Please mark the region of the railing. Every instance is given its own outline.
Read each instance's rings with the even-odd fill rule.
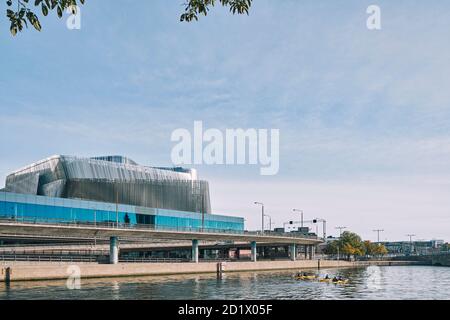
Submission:
[[[191,261],[189,259],[177,258],[119,258],[119,262],[122,263],[166,263],[170,262],[174,263],[189,262]]]
[[[37,248],[60,247],[67,247],[86,246],[90,246],[92,247],[104,245],[109,245],[109,240],[105,239],[106,240],[96,240],[100,243],[95,244],[94,244],[92,239],[90,239],[83,242],[64,242],[42,243],[27,243],[0,245],[0,250],[3,249],[26,248]]]
[[[167,262],[176,263],[181,263],[192,262],[191,259],[185,258],[144,258],[146,257],[140,258],[124,258],[120,257],[119,260],[120,263],[169,263]],[[229,259],[215,259],[201,258],[200,257],[199,262],[209,262],[211,263],[216,262],[230,262],[233,260]]]
[[[71,254],[76,255],[102,255],[109,252],[110,250],[106,248],[102,250],[100,249],[61,249],[39,250],[22,250],[6,248],[1,250],[0,247],[0,255],[12,255],[10,254],[17,255],[67,255]]]
[[[51,255],[21,255],[12,254],[8,255],[0,255],[0,261],[3,262],[98,262],[103,257],[95,256],[67,256],[59,255],[61,256]]]
[[[83,222],[46,218],[48,219],[28,218],[24,217],[19,219],[2,216],[0,216],[0,222],[14,223],[19,224],[32,224],[36,225],[43,224],[54,226],[90,227],[101,229],[109,229],[113,228],[131,230],[148,230],[161,231],[184,232],[206,233],[221,234],[246,235],[256,235],[260,237],[284,237],[306,239],[320,239],[316,236],[300,235],[294,233],[256,232],[252,232],[240,230],[207,228],[197,227],[182,227],[178,226],[176,227],[164,225],[131,224],[111,222]]]
[[[263,233],[260,231],[245,231],[244,234],[249,235],[253,235],[269,237],[274,237],[272,236],[279,237],[288,237],[295,238],[308,239],[317,240],[321,240],[323,239],[316,236],[299,234],[297,233],[291,233],[275,232],[269,231],[271,232],[266,231]]]

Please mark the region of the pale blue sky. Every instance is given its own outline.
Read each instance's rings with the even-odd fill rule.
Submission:
[[[52,154],[81,155],[123,154],[147,165],[170,165],[170,133],[179,127],[192,129],[194,120],[202,120],[207,128],[277,128],[281,130],[281,151],[280,174],[274,177],[260,177],[258,167],[198,166],[200,175],[210,181],[214,209],[218,212],[245,216],[251,229],[259,226],[258,208],[252,205],[253,201],[264,201],[278,225],[292,218],[291,207],[302,208],[310,219],[315,216],[326,217],[332,234],[336,225],[345,225],[371,239],[375,237],[371,229],[384,228],[388,239],[406,239],[405,233],[415,233],[420,238],[450,238],[450,83],[450,42],[450,4],[444,2],[402,1],[345,1],[255,0],[250,16],[232,16],[219,6],[198,22],[189,24],[177,22],[183,8],[181,0],[119,1],[88,1],[82,9],[82,30],[69,32],[63,21],[52,18],[42,20],[43,32],[28,31],[14,38],[9,36],[6,18],[0,18],[0,48],[2,65],[0,75],[0,186],[9,171]],[[366,7],[377,3],[382,9],[382,31],[369,31],[366,27]]]

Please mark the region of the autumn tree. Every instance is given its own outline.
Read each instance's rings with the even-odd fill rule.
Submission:
[[[383,244],[377,243],[373,243],[370,241],[364,241],[363,246],[364,244],[364,251],[366,256],[382,256],[388,253],[387,249],[386,248]]]
[[[379,256],[383,256],[387,254],[388,252],[387,248],[382,244],[378,244],[376,247],[375,251],[375,255]]]
[[[30,24],[38,31],[42,29],[40,21],[36,12],[40,11],[43,16],[47,16],[50,11],[55,11],[58,17],[61,18],[65,10],[70,9],[75,15],[77,6],[85,4],[85,0],[5,0],[7,5],[6,15],[10,22],[10,31],[13,36],[20,32]],[[180,17],[180,21],[184,21],[189,22],[197,19],[200,15],[206,16],[211,8],[215,6],[216,3],[220,3],[222,6],[227,7],[232,14],[248,14],[253,0],[188,0],[185,4],[185,8]]]

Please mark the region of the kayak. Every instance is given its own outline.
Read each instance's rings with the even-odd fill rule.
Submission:
[[[296,279],[299,280],[313,280],[317,279],[317,276],[313,275],[309,276],[296,276]]]
[[[333,281],[333,279],[320,279],[319,282],[331,283],[336,284],[346,284],[350,281],[348,279],[336,281]]]

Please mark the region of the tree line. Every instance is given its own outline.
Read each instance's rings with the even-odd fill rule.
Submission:
[[[373,243],[370,241],[363,241],[360,236],[355,233],[349,231],[345,231],[338,240],[330,241],[326,246],[324,250],[324,254],[335,255],[340,255],[345,257],[349,260],[353,257],[365,257],[382,256],[387,254],[388,252],[386,248],[383,244]]]

